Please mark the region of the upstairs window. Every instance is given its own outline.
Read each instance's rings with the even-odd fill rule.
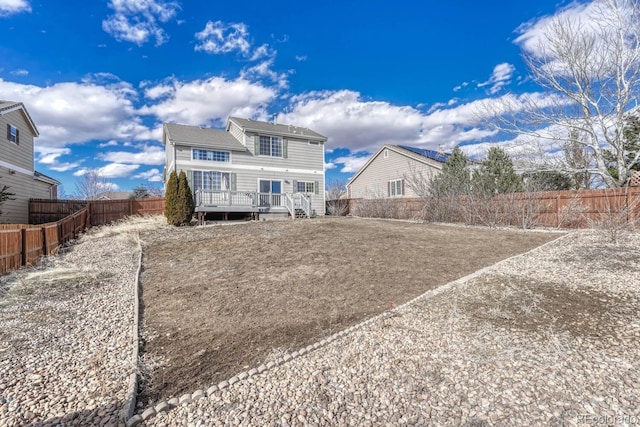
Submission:
[[[397,179],[399,180],[393,180],[389,181],[389,196],[391,197],[395,197],[404,195],[404,184],[402,179]]]
[[[259,136],[259,155],[264,156],[279,157],[283,157],[283,142],[282,138],[278,137],[270,136]]]
[[[193,160],[198,160],[218,162],[230,162],[230,152],[199,149],[193,149]]]
[[[19,130],[14,126],[10,124],[7,124],[7,140],[16,144],[19,144]]]

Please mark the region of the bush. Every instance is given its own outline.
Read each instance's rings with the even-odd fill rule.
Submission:
[[[178,196],[179,216],[181,224],[189,224],[193,216],[195,209],[193,197],[185,172],[181,170],[178,180]]]
[[[168,224],[176,226],[180,224],[181,220],[179,208],[178,193],[178,177],[175,171],[172,171],[169,177],[165,193],[165,207],[164,214],[167,219]]]

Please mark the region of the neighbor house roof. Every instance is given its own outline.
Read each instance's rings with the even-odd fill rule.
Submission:
[[[165,123],[164,128],[169,139],[175,143],[187,143],[191,145],[235,151],[246,151],[246,147],[242,144],[228,132],[222,130],[203,127]]]
[[[446,153],[442,151],[436,151],[427,149],[423,149],[414,147],[399,145],[397,147],[428,158],[436,161],[444,163],[450,157],[450,153]]]
[[[412,159],[436,168],[441,168],[445,161],[451,155],[448,153],[441,153],[431,150],[421,149],[413,147],[388,144],[384,144],[377,152],[372,155],[369,159],[349,181],[346,185],[349,185],[367,168],[370,163],[386,149],[388,149]]]
[[[22,102],[16,102],[12,101],[0,100],[0,116],[16,110],[22,110],[23,113],[27,122],[31,128],[33,133],[36,137],[39,136],[39,133],[36,126],[24,105]]]
[[[282,124],[277,124],[270,122],[259,121],[250,119],[246,119],[235,117],[230,117],[228,121],[234,123],[245,131],[252,131],[258,133],[265,132],[263,133],[276,134],[282,136],[286,136],[298,138],[315,140],[325,142],[328,138],[308,128]],[[229,128],[229,122],[227,125],[227,131]]]
[[[39,180],[48,183],[52,185],[60,185],[61,183],[57,180],[44,174],[37,171],[34,171],[34,177]]]

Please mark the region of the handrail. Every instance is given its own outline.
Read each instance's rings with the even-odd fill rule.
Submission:
[[[293,196],[289,193],[285,193],[285,205],[291,216],[291,217],[295,219],[295,204],[293,198]]]

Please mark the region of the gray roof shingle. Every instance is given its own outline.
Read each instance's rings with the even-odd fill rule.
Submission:
[[[228,132],[223,130],[194,126],[164,123],[164,126],[169,139],[173,142],[182,143],[187,143],[193,145],[199,145],[208,147],[233,151],[246,151],[246,147],[243,145]]]
[[[324,142],[328,138],[308,128],[282,124],[276,124],[269,122],[260,121],[235,117],[230,117],[229,121],[234,123],[243,129],[253,131],[279,135],[305,139],[312,139]]]

